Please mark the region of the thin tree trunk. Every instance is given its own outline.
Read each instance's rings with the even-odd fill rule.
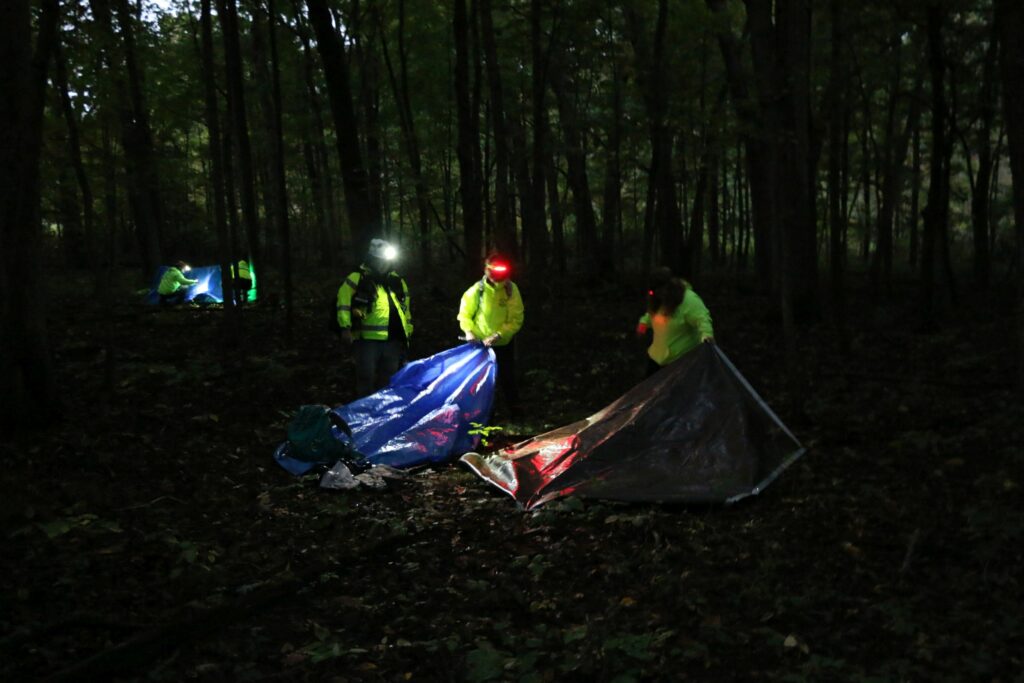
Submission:
[[[69,92],[66,61],[66,57],[59,38],[54,45],[54,53],[56,65],[56,84],[59,90],[61,108],[68,130],[68,142],[71,162],[81,197],[82,203],[84,238],[84,254],[77,255],[95,269],[99,256],[97,237],[95,233],[94,204],[92,188],[83,162],[79,130],[78,116],[74,109]]]
[[[483,225],[483,211],[481,191],[481,171],[478,164],[479,148],[479,122],[473,103],[470,76],[470,33],[465,0],[454,0],[453,30],[456,56],[454,80],[458,126],[457,155],[460,173],[460,193],[463,215],[463,232],[467,259],[466,268],[468,276],[479,274],[483,245],[482,235]]]
[[[984,58],[979,107],[980,119],[975,148],[978,161],[978,168],[972,188],[971,213],[973,232],[974,264],[974,283],[982,290],[987,289],[990,283],[991,274],[990,227],[990,197],[994,166],[992,138],[992,129],[996,111],[995,74],[997,64],[998,46],[995,27],[993,25],[989,44]]]
[[[149,277],[161,262],[159,194],[153,169],[151,133],[149,129],[148,114],[142,99],[137,66],[134,62],[134,42],[131,22],[123,0],[115,0],[118,4],[120,38],[114,29],[112,11],[108,0],[89,0],[94,19],[99,23],[107,62],[113,77],[114,98],[120,119],[120,133],[125,156],[126,176],[129,198],[140,248],[141,261],[145,276]]]
[[[946,17],[945,11],[936,4],[930,4],[927,9],[928,63],[931,80],[932,97],[931,150],[930,181],[924,219],[924,236],[922,254],[922,314],[925,327],[931,329],[937,327],[940,309],[938,277],[942,274],[944,253],[948,246],[949,200],[949,182],[950,172],[948,160],[951,146],[948,141],[945,84],[946,66],[942,32]]]
[[[217,238],[218,258],[221,270],[224,301],[224,335],[226,347],[231,350],[237,346],[239,337],[239,319],[234,303],[234,283],[231,277],[231,265],[234,263],[226,218],[223,153],[223,144],[221,139],[220,118],[215,80],[214,49],[211,10],[211,0],[202,0],[200,21],[201,29],[202,80],[204,89],[205,113],[208,137],[211,177],[211,193],[213,198],[214,224]]]
[[[531,70],[533,137],[531,150],[532,180],[530,195],[531,217],[524,230],[528,237],[530,271],[542,275],[547,267],[549,249],[545,208],[545,181],[547,117],[546,102],[548,58],[555,39],[552,35],[547,54],[542,49],[542,0],[531,0],[530,14],[531,30]]]
[[[281,248],[281,272],[285,304],[285,336],[288,343],[292,342],[294,325],[291,240],[291,231],[288,208],[289,204],[285,171],[285,151],[282,118],[282,103],[280,81],[280,70],[276,32],[276,19],[275,0],[267,0],[267,14],[271,63],[273,119],[273,169],[277,216]]]
[[[307,0],[310,20],[317,38],[317,46],[323,65],[335,128],[350,227],[355,241],[355,253],[360,254],[364,253],[369,241],[380,229],[380,214],[373,212],[367,169],[364,165],[359,145],[356,120],[352,99],[348,62],[342,42],[334,27],[326,0]]]
[[[225,51],[226,82],[228,97],[228,114],[231,122],[233,147],[237,150],[237,165],[242,217],[245,228],[248,261],[253,269],[258,269],[262,259],[260,247],[260,233],[256,205],[254,172],[244,93],[244,80],[241,56],[236,0],[217,0],[218,16],[223,36]]]
[[[405,0],[398,0],[398,53],[400,69],[400,80],[396,77],[390,57],[383,25],[380,29],[383,54],[399,116],[399,121],[405,147],[413,177],[418,215],[419,240],[421,261],[423,272],[429,272],[431,261],[431,250],[429,230],[431,209],[426,184],[423,177],[421,156],[419,142],[416,132],[410,94],[407,63],[408,59],[405,43]]]
[[[590,278],[597,274],[597,229],[586,165],[586,154],[575,101],[576,86],[566,73],[568,66],[564,63],[565,53],[563,49],[551,63],[551,74],[557,97],[567,164],[567,180],[572,193],[581,264],[585,277]]]
[[[47,70],[56,39],[59,9],[57,0],[43,1],[34,55],[32,49],[31,1],[10,0],[0,5],[0,89],[5,94],[0,99],[0,330],[0,392],[4,405],[0,413],[0,425],[11,431],[49,425],[61,409],[47,330],[45,289],[42,271],[43,232],[40,222],[40,159]]]
[[[838,331],[841,346],[845,349],[848,345],[846,329],[846,298],[844,282],[845,269],[844,264],[843,224],[846,217],[842,214],[841,198],[845,190],[841,185],[841,168],[843,149],[846,143],[844,137],[848,132],[844,125],[846,106],[846,61],[842,58],[845,34],[845,23],[842,0],[830,0],[831,32],[829,107],[828,183],[829,191],[828,207],[830,244],[830,277],[833,319]]]
[[[995,23],[999,30],[1001,83],[1003,96],[1003,109],[1007,132],[1007,145],[1012,178],[1012,195],[1016,242],[1017,326],[1018,392],[1024,395],[1024,44],[1018,31],[1024,24],[1024,5],[1016,0],[995,0]]]
[[[495,242],[498,249],[513,256],[517,256],[516,241],[516,231],[509,180],[511,175],[511,140],[505,108],[503,87],[497,54],[497,42],[493,25],[493,14],[490,0],[480,0],[480,21],[482,44],[485,56],[487,78],[489,87],[491,120],[494,142],[495,168]]]

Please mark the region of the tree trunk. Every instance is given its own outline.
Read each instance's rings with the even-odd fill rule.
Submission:
[[[237,166],[242,218],[245,229],[248,261],[253,269],[257,269],[262,261],[259,226],[256,205],[254,170],[249,136],[244,91],[244,79],[242,65],[236,0],[217,0],[218,16],[224,40],[228,113],[231,123],[233,147],[237,150]],[[236,259],[237,255],[233,254],[231,258]]]
[[[302,45],[303,55],[303,72],[308,96],[310,116],[308,122],[310,133],[308,137],[310,150],[307,165],[314,193],[317,198],[320,239],[320,264],[331,267],[336,264],[335,251],[340,252],[343,240],[341,231],[337,219],[329,155],[324,136],[324,123],[320,100],[316,88],[314,78],[314,65],[307,26],[300,18],[296,23],[296,29]],[[301,13],[296,7],[296,14],[301,18]]]
[[[89,0],[95,21],[99,23],[107,62],[113,77],[114,96],[120,119],[120,131],[125,157],[127,188],[139,244],[144,276],[149,278],[161,262],[159,194],[152,156],[152,139],[148,121],[148,112],[143,101],[139,74],[135,59],[132,25],[124,0],[116,0],[121,37],[114,31],[112,13],[108,0]],[[124,82],[127,73],[128,83]]]
[[[843,228],[845,217],[842,212],[841,197],[845,190],[841,183],[842,151],[846,143],[844,137],[847,133],[844,123],[847,104],[845,93],[847,84],[846,65],[843,55],[845,28],[842,0],[830,0],[831,30],[830,73],[828,104],[829,111],[828,176],[828,193],[830,285],[833,320],[839,332],[840,342],[844,348],[848,345],[845,326],[846,310]]]
[[[78,116],[74,109],[69,93],[66,58],[59,38],[54,45],[54,53],[56,65],[55,76],[59,93],[61,109],[68,129],[68,139],[70,158],[81,197],[82,205],[84,240],[84,253],[74,255],[76,262],[84,262],[95,268],[99,257],[97,237],[95,233],[94,206],[93,192],[83,161],[79,131]]]
[[[223,287],[224,305],[224,337],[227,348],[232,349],[237,346],[239,337],[239,319],[234,303],[234,287],[230,267],[234,262],[226,219],[223,149],[220,126],[220,118],[215,80],[213,31],[211,13],[211,0],[202,0],[200,20],[201,30],[202,79],[204,89],[205,117],[207,126],[211,175],[211,191],[213,199],[214,223],[217,238],[218,260],[220,264]]]
[[[547,185],[551,218],[552,247],[553,257],[559,275],[565,275],[567,271],[567,261],[564,240],[564,235],[562,205],[562,198],[559,192],[558,177],[558,170],[553,149],[548,151],[546,157],[545,178]]]
[[[379,58],[371,43],[364,38],[362,27],[364,17],[359,0],[354,0],[352,4],[351,21],[346,30],[353,42],[353,48],[359,69],[359,96],[362,114],[362,124],[359,128],[363,134],[366,157],[367,181],[371,215],[381,217],[383,233],[390,229],[390,211],[385,211],[386,166],[380,120]],[[371,3],[367,11],[371,14],[377,12],[377,5]]]
[[[348,63],[343,44],[333,25],[326,0],[307,0],[309,15],[317,40],[317,47],[323,64],[335,127],[349,222],[355,242],[355,253],[363,255],[370,240],[380,229],[380,215],[373,212],[367,170],[364,165],[359,145],[355,113],[353,106]]]
[[[273,120],[273,158],[272,171],[274,176],[276,212],[281,250],[281,274],[285,305],[285,339],[291,344],[294,325],[291,240],[291,231],[288,208],[289,204],[285,171],[285,153],[282,118],[282,103],[280,81],[280,70],[276,32],[276,19],[275,0],[267,0],[267,15],[271,63]]]
[[[42,271],[43,234],[40,222],[40,156],[47,69],[56,40],[58,16],[58,0],[43,1],[34,55],[32,51],[33,32],[30,0],[9,0],[0,5],[0,86],[4,96],[0,98],[0,330],[0,392],[4,406],[0,413],[0,425],[11,431],[48,425],[61,410],[47,330],[45,289]]]
[[[546,110],[547,56],[552,48],[550,44],[547,55],[542,49],[543,36],[541,22],[542,0],[531,0],[530,13],[531,37],[531,70],[533,137],[531,150],[532,184],[530,188],[530,200],[531,214],[524,226],[524,232],[528,242],[529,266],[531,272],[542,276],[547,267],[549,250],[545,206],[545,180],[547,116]]]
[[[464,238],[467,261],[466,265],[467,275],[476,276],[480,271],[482,251],[483,211],[481,191],[481,171],[478,164],[479,146],[479,128],[477,112],[473,106],[470,76],[469,24],[466,11],[465,0],[454,0],[453,30],[456,56],[455,77],[455,87],[458,126],[457,155],[460,173],[460,196],[462,205]]]
[[[621,69],[616,59],[610,66],[612,71],[611,100],[610,104],[612,119],[609,129],[606,153],[601,225],[601,248],[607,259],[609,268],[620,269],[624,266],[624,257],[619,239],[622,233],[622,198],[621,189],[623,181],[621,164],[623,129],[623,101]]]
[[[990,283],[991,274],[990,227],[990,198],[994,166],[992,143],[992,129],[996,111],[995,76],[998,45],[995,28],[993,25],[988,49],[984,58],[979,107],[980,119],[975,148],[977,156],[978,168],[972,188],[971,205],[971,215],[973,231],[974,263],[974,274],[975,284],[982,290],[987,289]]]
[[[418,213],[419,245],[423,272],[429,272],[431,261],[431,250],[429,229],[431,208],[423,173],[419,142],[416,132],[414,115],[412,110],[407,66],[408,56],[405,44],[405,0],[398,0],[398,53],[400,69],[400,79],[396,77],[390,57],[383,26],[380,30],[382,50],[399,116],[399,121],[404,143],[412,172]]]
[[[773,246],[777,241],[775,237],[776,213],[773,169],[776,163],[777,149],[765,132],[777,129],[772,109],[764,110],[751,93],[750,77],[744,73],[737,43],[728,25],[718,23],[717,36],[726,72],[726,77],[737,113],[744,132],[740,134],[746,150],[747,176],[750,206],[750,216],[753,233],[755,270],[756,277],[762,282],[770,283],[776,289],[777,282],[773,277]],[[757,71],[755,76],[769,92],[773,92],[774,72],[773,59],[761,54],[761,46],[771,39],[760,39],[754,55],[754,60]],[[705,0],[713,14],[721,18],[726,16],[726,0]]]
[[[551,61],[551,76],[557,98],[567,164],[567,181],[572,192],[581,266],[586,279],[597,275],[597,229],[586,165],[586,154],[575,101],[576,85],[566,74],[567,66],[564,62],[565,50]]]
[[[1024,6],[1017,0],[995,0],[995,22],[999,31],[1000,53],[1000,67],[1004,116],[1007,132],[1007,145],[1012,176],[1012,192],[1016,242],[1017,328],[1018,391],[1024,394],[1024,41],[1020,40],[1019,30],[1024,24]]]
[[[944,10],[936,4],[930,4],[927,9],[928,63],[931,80],[932,116],[931,129],[930,178],[927,203],[924,218],[924,235],[922,253],[922,311],[924,327],[934,329],[938,324],[941,292],[937,278],[944,274],[943,268],[948,247],[949,195],[950,170],[949,161],[951,146],[948,140],[947,121],[948,116],[945,89],[946,66],[942,32],[946,16]]]
[[[502,82],[497,53],[497,40],[494,32],[491,0],[480,0],[480,21],[482,44],[485,56],[487,79],[489,88],[491,121],[494,143],[495,167],[495,229],[494,240],[497,248],[513,257],[517,256],[516,239],[516,229],[509,181],[511,174],[511,140],[506,116]]]

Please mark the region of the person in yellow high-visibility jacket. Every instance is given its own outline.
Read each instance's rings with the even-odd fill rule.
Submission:
[[[460,327],[469,341],[477,341],[494,350],[498,368],[497,379],[512,417],[518,417],[520,410],[518,389],[516,377],[514,337],[522,327],[524,320],[524,305],[517,285],[510,279],[511,271],[510,261],[499,254],[493,254],[486,260],[483,278],[466,290],[461,299],[459,312],[457,317]]]
[[[232,278],[232,286],[234,299],[237,305],[241,305],[248,301],[249,292],[253,285],[252,270],[247,260],[238,260],[237,267],[234,263],[230,265],[230,274]]]
[[[658,268],[652,275],[651,287],[648,292],[648,310],[640,319],[635,333],[642,337],[650,328],[653,332],[653,340],[648,350],[647,377],[703,343],[714,343],[714,334],[710,312],[701,298],[687,281],[673,276],[669,268]]]
[[[391,266],[397,255],[397,250],[383,239],[372,239],[365,260],[357,270],[349,274],[338,290],[336,302],[337,320],[343,342],[352,345],[356,369],[356,390],[361,397],[386,385],[389,378],[404,364],[413,328],[409,290],[407,283]]]
[[[186,301],[189,288],[197,284],[198,280],[188,278],[183,274],[191,269],[184,261],[177,261],[174,265],[167,268],[161,277],[157,290],[160,305],[181,304]]]

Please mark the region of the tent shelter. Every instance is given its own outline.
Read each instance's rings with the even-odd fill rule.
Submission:
[[[511,496],[528,510],[566,495],[628,501],[651,501],[691,503],[732,502],[761,491],[805,450],[715,344],[705,344],[654,374],[602,410],[588,418],[487,455],[468,453],[460,459],[480,476]]]
[[[479,435],[469,434],[475,424],[486,424],[492,408],[496,367],[493,351],[477,343],[463,345],[408,364],[393,375],[387,387],[373,394],[332,410],[351,427],[353,447],[371,463],[403,468],[430,462],[440,462],[476,447]],[[280,465],[294,474],[303,474],[316,464],[290,457],[288,441],[278,447],[274,457]]]

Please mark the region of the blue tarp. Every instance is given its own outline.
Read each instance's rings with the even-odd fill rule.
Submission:
[[[392,376],[388,386],[376,393],[332,410],[349,425],[353,433],[352,446],[372,464],[403,468],[431,462],[443,462],[475,448],[480,437],[469,433],[474,423],[486,425],[491,413],[497,368],[493,351],[476,343],[463,345],[408,364]],[[293,474],[302,474],[313,468],[315,464],[289,457],[287,440],[277,448],[274,457],[280,465]],[[346,438],[336,431],[337,438]]]
[[[184,273],[187,278],[198,280],[197,284],[186,289],[185,302],[192,301],[198,297],[201,303],[223,303],[221,271],[219,264],[214,266],[196,267]],[[162,266],[158,269],[150,290],[145,299],[145,303],[154,305],[159,303],[159,296],[157,290],[161,279],[168,266]]]

